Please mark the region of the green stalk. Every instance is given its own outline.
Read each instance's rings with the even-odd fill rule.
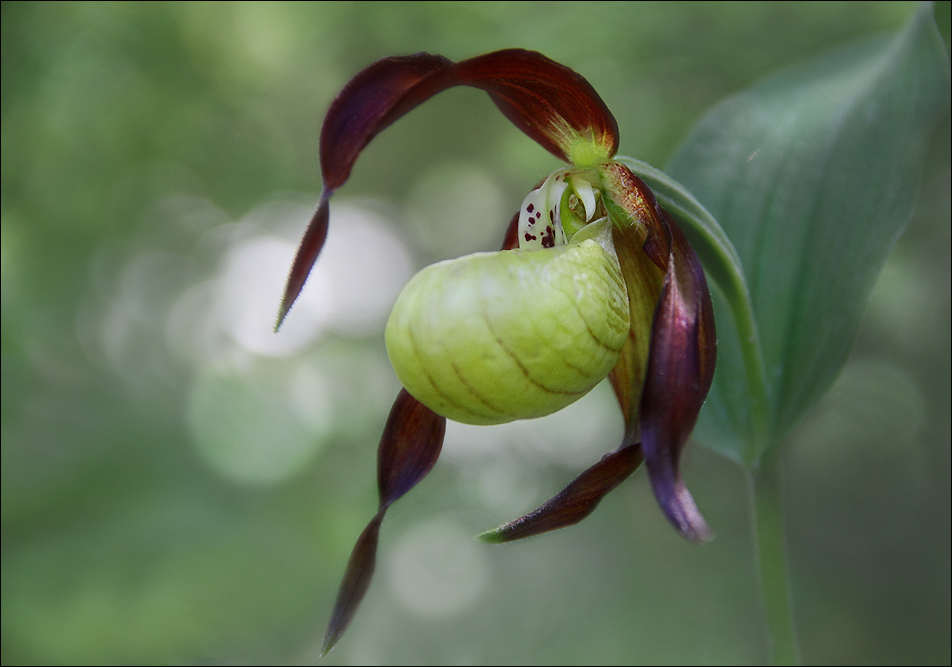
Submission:
[[[782,517],[781,478],[779,448],[775,448],[762,457],[759,465],[749,469],[749,477],[752,494],[754,518],[754,541],[767,625],[769,647],[772,665],[799,665],[799,653],[790,592],[789,571]]]

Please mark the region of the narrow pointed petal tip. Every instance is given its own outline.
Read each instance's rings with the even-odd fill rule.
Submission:
[[[313,266],[317,259],[326,240],[328,230],[329,210],[329,199],[333,191],[325,190],[314,213],[298,248],[288,276],[275,327],[275,333],[280,328],[289,311],[301,292]]]
[[[424,478],[433,467],[441,450],[445,429],[445,419],[429,410],[403,389],[398,395],[391,410],[378,450],[378,487],[380,499],[378,511],[357,540],[342,580],[333,612],[324,638],[321,657],[331,651],[340,639],[356,613],[373,577],[380,525],[389,506]]]
[[[333,649],[349,625],[370,585],[375,569],[375,559],[380,527],[387,508],[381,508],[359,537],[352,552],[346,571],[341,583],[332,616],[324,637],[320,657],[323,657]]]
[[[501,544],[510,541],[505,538],[504,526],[478,534],[475,539],[484,543],[491,544]]]
[[[693,498],[683,482],[679,474],[670,467],[659,466],[651,462],[646,462],[653,492],[660,506],[669,520],[683,537],[693,542],[703,542],[713,539],[713,534],[697,507]]]
[[[485,532],[477,536],[480,541],[496,544],[519,540],[576,524],[593,512],[604,497],[634,472],[644,459],[640,445],[635,444],[623,447],[605,456],[597,463],[582,473],[560,492],[533,512],[493,530]]]

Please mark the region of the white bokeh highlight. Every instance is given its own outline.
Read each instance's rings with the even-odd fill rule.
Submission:
[[[323,336],[333,332],[339,341],[360,339],[382,332],[392,304],[413,269],[409,253],[384,217],[355,206],[335,204],[326,244],[302,292],[278,333],[273,328],[288,271],[298,244],[276,230],[287,228],[300,235],[313,210],[291,202],[270,202],[253,211],[240,222],[213,234],[216,244],[225,237],[218,274],[186,290],[171,309],[165,331],[173,347],[192,353],[198,369],[188,392],[186,419],[197,453],[214,471],[238,483],[276,484],[305,469],[334,434],[348,431],[339,415],[356,413],[340,405],[341,397],[362,397],[376,410],[379,399],[367,393],[366,378],[353,377],[354,368],[343,379],[337,371],[333,351],[325,355],[317,345]]]
[[[206,368],[193,382],[188,394],[186,418],[198,455],[214,470],[232,481],[261,485],[282,482],[305,468],[325,443],[333,424],[330,419],[301,421],[297,409],[302,402],[301,387],[287,382],[281,374],[248,372],[245,368],[230,373],[222,369]],[[307,400],[314,415],[330,415],[330,408],[323,390],[312,386]]]
[[[285,281],[296,251],[296,243],[273,235],[262,234],[238,241],[225,258],[218,289],[218,303],[222,325],[234,340],[248,350],[263,356],[288,356],[298,353],[328,331],[351,337],[366,336],[382,330],[396,296],[411,275],[412,265],[409,253],[386,220],[374,213],[344,204],[334,206],[327,240],[306,284],[278,333],[273,328]],[[300,222],[309,220],[311,212],[301,211]]]

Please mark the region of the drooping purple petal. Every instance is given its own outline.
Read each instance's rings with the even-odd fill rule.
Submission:
[[[417,484],[432,468],[440,453],[445,432],[445,418],[435,414],[402,389],[395,400],[383,432],[378,450],[378,487],[380,500],[377,513],[359,537],[351,555],[325,636],[321,655],[328,653],[341,637],[355,614],[373,576],[379,529],[389,506]]]
[[[642,450],[639,444],[631,444],[606,455],[597,463],[582,473],[560,492],[533,512],[479,536],[481,540],[492,543],[501,543],[517,540],[574,525],[592,513],[603,498],[636,470],[643,460]]]
[[[401,389],[389,416],[378,450],[378,484],[381,508],[389,506],[413,487],[431,470],[440,453],[445,433],[446,419],[435,413],[411,396],[405,389]]]
[[[340,586],[330,622],[324,637],[320,656],[322,657],[332,650],[343,634],[354,616],[358,607],[369,587],[375,568],[375,557],[380,527],[387,508],[381,508],[359,537],[353,550]]]
[[[276,329],[280,326],[300,292],[321,250],[326,237],[328,220],[328,202],[334,191],[346,181],[359,154],[373,137],[415,105],[407,106],[408,93],[428,76],[452,65],[452,61],[437,55],[422,53],[410,56],[385,58],[375,62],[352,78],[331,104],[322,127],[319,151],[323,184],[321,200],[301,242],[290,272],[281,305]]]
[[[671,238],[668,267],[654,320],[648,364],[641,404],[641,434],[646,464],[654,493],[666,516],[685,537],[694,541],[710,539],[711,533],[680,475],[679,460],[712,382],[716,357],[716,344],[712,303],[701,264],[676,222],[664,211]]]

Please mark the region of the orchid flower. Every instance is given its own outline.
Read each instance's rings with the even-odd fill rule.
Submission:
[[[324,121],[319,145],[324,190],[292,265],[277,324],[285,319],[318,257],[327,233],[330,197],[347,179],[359,153],[378,132],[438,92],[460,84],[482,89],[517,127],[567,164],[531,191],[511,222],[500,253],[479,253],[427,267],[411,280],[398,297],[386,331],[388,354],[404,387],[395,401],[378,448],[379,509],[354,547],[324,641],[324,653],[333,648],[353,616],[372,578],[379,529],[388,507],[422,479],[434,465],[441,450],[447,418],[479,425],[548,415],[575,401],[608,376],[619,402],[625,425],[623,442],[537,510],[480,537],[489,542],[510,541],[571,525],[585,517],[644,461],[657,502],[676,529],[691,541],[705,540],[711,535],[679,473],[679,459],[713,379],[716,351],[712,304],[701,263],[672,216],[659,206],[648,186],[615,156],[618,145],[618,123],[585,78],[538,53],[511,48],[459,62],[426,53],[381,59],[353,77],[333,102]]]

